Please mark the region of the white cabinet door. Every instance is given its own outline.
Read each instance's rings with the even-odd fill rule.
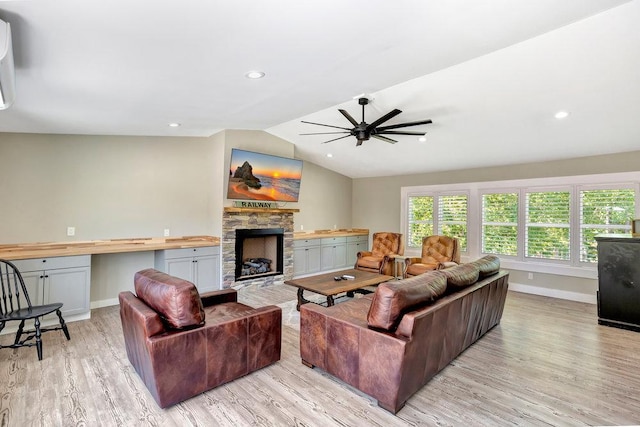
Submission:
[[[293,253],[293,263],[294,261],[293,270],[293,275],[298,276],[307,273],[307,254],[308,248],[300,247],[302,248],[294,248]]]
[[[319,246],[314,246],[316,247],[311,247],[307,248],[307,273],[315,273],[321,271],[321,255]]]
[[[43,284],[44,272],[40,271],[33,272],[21,272],[32,305],[43,305]],[[21,295],[20,300],[21,307],[26,307],[27,305],[23,295]],[[22,293],[22,290],[19,291]]]
[[[194,283],[194,277],[193,273],[194,269],[193,264],[193,257],[187,258],[174,258],[166,259],[164,271],[168,274],[172,276],[177,277]]]
[[[44,272],[44,299],[45,303],[53,303],[60,302],[64,304],[61,310],[63,316],[81,314],[90,310],[89,302],[90,298],[89,293],[90,271],[90,267],[80,267],[78,268],[73,268],[54,270],[48,270]]]
[[[209,256],[204,256],[194,257],[193,268],[194,266],[194,281],[200,293],[211,291],[219,289],[219,255],[211,255]]]

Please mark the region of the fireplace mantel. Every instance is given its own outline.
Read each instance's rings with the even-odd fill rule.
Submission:
[[[276,214],[280,213],[285,214],[298,213],[300,209],[282,209],[260,208],[252,208],[230,207],[224,207],[224,212],[233,213],[276,213]]]

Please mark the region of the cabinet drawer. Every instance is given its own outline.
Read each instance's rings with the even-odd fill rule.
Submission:
[[[325,245],[342,244],[346,243],[346,237],[327,237],[321,239],[321,245]]]
[[[11,261],[13,262],[21,273],[35,271],[58,269],[80,267],[87,267],[91,265],[91,255],[80,255],[78,256],[55,257],[43,258],[37,258]]]
[[[368,241],[368,235],[360,235],[358,236],[348,236],[347,238],[347,242],[350,243],[364,242],[367,243]]]
[[[219,254],[219,246],[214,246],[212,247],[183,248],[177,249],[168,249],[163,251],[165,259],[179,258],[183,258],[196,256],[215,255]]]
[[[319,246],[320,244],[320,239],[302,239],[298,240],[294,240],[293,243],[293,247],[296,248],[302,248],[306,247]]]

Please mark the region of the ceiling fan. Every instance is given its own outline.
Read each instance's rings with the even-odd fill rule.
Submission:
[[[390,143],[394,144],[398,141],[383,135],[411,135],[420,136],[425,134],[425,132],[415,131],[401,131],[391,130],[400,128],[433,123],[430,119],[384,126],[378,126],[403,112],[396,108],[368,125],[365,121],[364,115],[365,106],[369,103],[369,99],[365,97],[360,97],[357,102],[362,106],[362,122],[358,123],[346,110],[341,109],[337,110],[355,127],[349,128],[305,121],[301,121],[304,123],[334,128],[343,130],[340,132],[328,132],[306,133],[299,135],[348,134],[343,136],[328,140],[322,143],[326,143],[353,136],[357,138],[356,146],[360,146],[363,142],[368,140],[372,137]]]

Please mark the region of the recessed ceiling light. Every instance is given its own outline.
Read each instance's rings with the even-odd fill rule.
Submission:
[[[556,113],[555,116],[556,119],[563,119],[567,117],[568,117],[569,113],[566,111],[560,111]]]
[[[178,127],[182,125],[179,123],[175,123],[175,122],[173,123],[169,123],[168,126],[171,127],[175,127],[173,128]]]
[[[264,77],[265,75],[265,73],[260,71],[251,71],[247,73],[244,76],[250,79],[259,79]]]
[[[328,153],[325,155],[329,158],[332,158],[333,156],[333,154],[332,153]]]
[[[426,142],[427,140],[426,135],[424,135],[419,137],[418,136],[418,141],[421,142]]]

